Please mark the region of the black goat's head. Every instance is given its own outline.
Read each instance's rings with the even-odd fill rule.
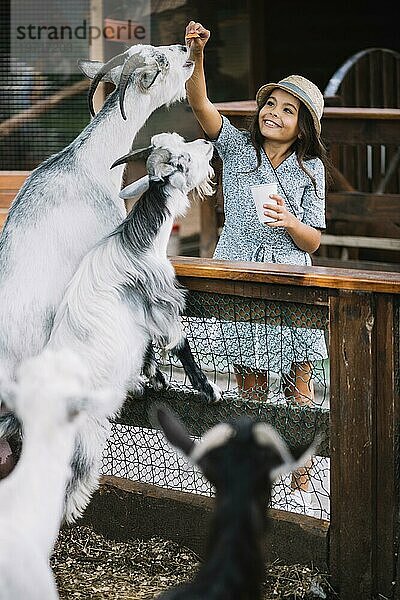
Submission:
[[[279,475],[290,472],[305,465],[315,451],[317,442],[307,449],[302,448],[290,451],[285,442],[271,425],[257,421],[244,416],[230,422],[218,424],[206,432],[200,441],[196,443],[190,436],[184,426],[174,414],[166,407],[156,407],[155,412],[156,419],[169,442],[188,457],[193,462],[199,466],[205,476],[219,491],[233,488],[236,482],[243,487],[247,485],[255,492],[270,491],[272,483]]]

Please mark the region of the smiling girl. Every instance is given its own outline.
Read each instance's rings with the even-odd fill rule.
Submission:
[[[213,142],[223,163],[223,186],[225,221],[213,258],[237,261],[252,261],[301,265],[311,265],[311,255],[320,246],[321,230],[325,228],[325,169],[330,164],[320,139],[323,96],[314,84],[302,76],[292,75],[278,82],[265,84],[257,91],[256,100],[258,108],[249,131],[239,130],[220,114],[208,98],[203,63],[205,46],[211,34],[199,23],[192,21],[187,25],[185,37],[195,64],[194,72],[187,84],[187,97],[193,112],[205,133]],[[284,393],[287,400],[308,406],[314,402],[313,376],[313,362],[328,357],[322,330],[291,327],[283,323],[279,326],[242,323],[221,323],[225,341],[224,347],[234,367],[238,384],[244,394],[249,390],[268,390],[268,372],[281,373]],[[276,182],[278,193],[265,198],[265,215],[273,218],[274,222],[262,223],[258,219],[250,188],[256,185]],[[308,489],[309,477],[302,469],[292,480],[292,489],[304,492]],[[275,200],[276,204],[269,203],[269,198]]]

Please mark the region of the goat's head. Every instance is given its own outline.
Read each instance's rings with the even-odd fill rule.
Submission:
[[[119,159],[114,163],[113,167],[128,161],[147,157],[146,167],[149,175],[125,187],[119,195],[124,199],[129,199],[137,196],[148,188],[151,180],[164,181],[185,194],[195,189],[200,197],[213,194],[213,190],[211,182],[214,172],[210,163],[213,153],[213,147],[211,143],[203,139],[198,139],[187,143],[178,133],[162,133],[152,137],[150,147],[134,151]]]
[[[9,382],[6,388],[6,401],[7,405],[23,423],[28,423],[41,428],[44,432],[54,431],[58,426],[62,427],[76,422],[81,415],[89,413],[94,416],[101,418],[114,414],[119,408],[119,400],[112,390],[93,391],[88,370],[77,355],[69,349],[54,351],[46,348],[40,355],[27,359],[20,364],[16,376],[16,382]]]
[[[289,449],[285,442],[271,425],[245,417],[241,417],[228,423],[221,423],[208,430],[199,442],[195,442],[189,435],[184,426],[167,407],[156,407],[155,418],[170,443],[183,453],[193,462],[198,465],[208,480],[220,491],[234,488],[236,483],[244,488],[247,484],[255,494],[270,494],[272,483],[279,475],[290,472],[305,465],[316,449],[319,439],[308,448]]]
[[[93,97],[98,85],[102,81],[107,81],[116,85],[122,117],[126,119],[125,107],[124,102],[125,98],[138,93],[151,95],[154,99],[155,108],[185,98],[185,82],[192,74],[194,66],[193,62],[189,60],[187,47],[183,45],[175,45],[154,47],[149,45],[134,45],[121,54],[114,57],[106,63],[98,61],[82,60],[78,61],[78,65],[82,72],[92,80],[88,96],[88,100],[90,112],[94,117]]]

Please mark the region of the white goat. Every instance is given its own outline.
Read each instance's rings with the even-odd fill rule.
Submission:
[[[219,400],[220,390],[208,381],[194,361],[182,330],[180,315],[184,306],[185,295],[176,282],[174,270],[165,252],[175,217],[184,214],[189,205],[188,192],[196,188],[201,195],[211,193],[212,189],[209,180],[213,173],[209,162],[213,151],[212,144],[202,139],[186,143],[178,134],[160,134],[152,138],[151,153],[147,161],[149,176],[149,189],[138,201],[122,224],[87,253],[67,287],[65,295],[57,311],[48,347],[54,349],[68,347],[74,350],[89,370],[93,389],[109,385],[119,394],[121,406],[129,389],[134,389],[141,381],[141,371],[145,361],[149,362],[149,350],[153,341],[175,350],[183,362],[193,383],[209,401]],[[98,483],[98,476],[104,443],[99,443],[98,422],[87,419],[80,428],[76,450],[73,461],[73,476],[67,491],[65,517],[71,522],[82,513]],[[107,431],[108,423],[105,418],[101,432]],[[116,162],[129,160],[134,154]]]
[[[25,360],[17,371],[17,381],[7,388],[7,401],[23,423],[24,435],[22,453],[18,464],[9,476],[0,482],[0,600],[52,600],[58,597],[53,575],[49,565],[49,558],[58,534],[62,514],[66,483],[70,475],[70,463],[78,427],[86,411],[102,419],[116,409],[116,396],[102,391],[93,393],[86,368],[71,350],[56,351],[44,350],[41,355]]]
[[[132,140],[154,109],[185,97],[185,82],[192,74],[193,64],[188,58],[186,46],[176,45],[158,47],[135,45],[105,64],[95,61],[80,61],[80,68],[89,78],[94,78],[89,93],[89,103],[92,108],[93,93],[101,79],[111,81],[118,87],[107,99],[99,113],[70,145],[41,164],[29,177],[14,200],[0,238],[0,367],[12,378],[19,363],[26,357],[38,354],[49,339],[55,313],[68,283],[84,255],[98,241],[113,230],[126,216],[124,202],[119,196],[123,166],[110,173],[110,165],[131,147]]]
[[[164,592],[159,596],[160,600],[261,600],[261,587],[264,565],[262,548],[267,519],[267,506],[270,500],[273,481],[281,474],[290,472],[305,464],[316,449],[317,441],[303,454],[304,448],[293,452],[298,458],[293,457],[286,444],[272,426],[243,416],[228,423],[220,423],[205,433],[201,441],[197,443],[189,435],[184,426],[167,407],[158,407],[155,411],[155,417],[169,442],[182,452],[199,467],[216,491],[216,503],[210,530],[206,559],[193,581]]]

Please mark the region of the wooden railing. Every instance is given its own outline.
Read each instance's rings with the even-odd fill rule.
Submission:
[[[396,216],[400,214],[400,109],[338,108],[325,108],[322,121],[322,136],[329,149],[335,169],[335,182],[327,197],[327,230],[322,239],[322,247],[315,257],[314,264],[343,265],[346,259],[356,259],[356,262],[348,261],[350,267],[397,270],[400,254],[400,224]],[[223,220],[221,190],[217,190],[215,198],[202,203],[202,227],[200,237],[200,254],[205,257],[212,255],[218,236],[218,230]],[[255,101],[215,103],[217,109],[239,128],[245,128],[256,107]],[[358,249],[364,247],[381,251],[377,259],[360,259]],[[324,249],[331,246],[339,246],[343,249],[338,259],[332,259]]]
[[[0,230],[3,225],[7,217],[9,208],[16,195],[27,177],[31,173],[28,171],[0,171]]]

